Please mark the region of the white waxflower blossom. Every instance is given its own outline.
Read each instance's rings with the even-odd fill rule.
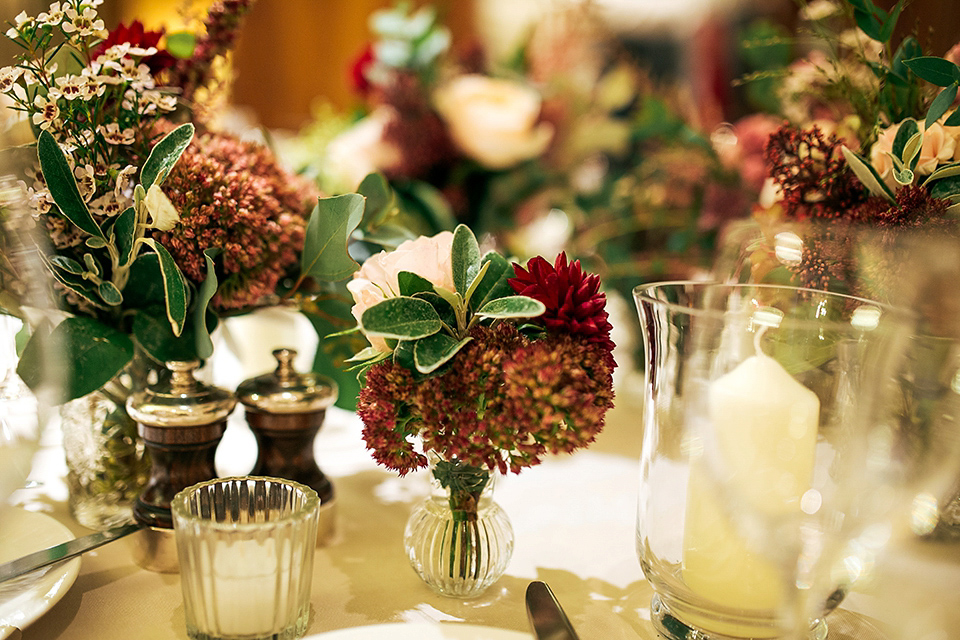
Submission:
[[[32,120],[33,124],[45,130],[56,129],[59,121],[60,111],[55,95],[51,98],[43,96],[37,95],[34,101],[34,105],[37,109],[37,112],[33,114]]]
[[[87,164],[74,167],[74,174],[79,192],[85,202],[89,202],[96,190],[96,181],[94,171],[94,166]]]
[[[89,202],[89,210],[95,215],[106,217],[116,216],[128,207],[131,201],[128,199],[116,199],[112,193],[107,193]]]
[[[55,81],[62,96],[68,100],[73,100],[82,97],[86,82],[84,78],[80,76],[71,74],[56,78]]]
[[[43,12],[38,15],[37,20],[38,23],[52,26],[58,26],[63,20],[65,16],[64,8],[61,7],[61,2],[55,2],[50,5],[48,12]]]
[[[11,39],[15,39],[19,37],[19,33],[23,27],[28,26],[35,20],[27,14],[26,11],[21,11],[15,18],[13,27],[12,27],[6,32],[6,36]]]
[[[6,93],[12,89],[14,85],[20,78],[23,74],[23,69],[15,66],[9,66],[0,69],[0,92]]]
[[[119,124],[115,123],[109,123],[105,125],[98,126],[97,131],[109,144],[118,145],[129,145],[135,143],[135,132],[133,128],[128,128],[121,130]]]
[[[137,173],[138,169],[135,165],[127,165],[118,172],[116,179],[115,187],[113,193],[115,199],[119,200],[122,198],[129,198],[132,193],[134,186],[133,176]]]
[[[90,7],[83,8],[82,12],[78,12],[72,7],[68,7],[65,11],[67,20],[62,25],[63,31],[68,34],[75,34],[81,37],[87,37],[97,35],[101,35],[106,36],[105,24],[103,20],[99,18],[97,13],[94,8]]]

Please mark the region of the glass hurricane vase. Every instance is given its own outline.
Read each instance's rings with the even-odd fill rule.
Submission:
[[[60,411],[61,425],[67,467],[68,505],[71,515],[82,525],[99,531],[132,521],[132,505],[144,486],[150,470],[150,462],[142,441],[138,436],[136,422],[127,414],[125,403],[131,392],[145,384],[150,368],[142,354],[137,354],[123,372],[98,390],[63,404]]]
[[[431,494],[414,508],[406,524],[404,542],[411,565],[429,587],[441,595],[466,598],[479,596],[503,574],[512,555],[514,538],[512,526],[506,513],[492,498],[494,476],[489,470],[442,459],[439,455],[430,453]]]

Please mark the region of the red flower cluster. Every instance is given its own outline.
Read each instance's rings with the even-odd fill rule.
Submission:
[[[163,190],[181,215],[181,222],[170,231],[156,234],[157,239],[169,250],[186,276],[194,282],[202,282],[207,275],[202,250],[215,247],[222,248],[222,272],[217,274],[221,283],[212,305],[219,310],[241,309],[259,304],[263,297],[273,293],[279,280],[298,259],[305,235],[306,217],[318,196],[313,187],[282,169],[268,149],[253,143],[243,142],[227,134],[205,133],[195,137],[164,183]]]
[[[561,252],[553,265],[540,256],[532,258],[525,269],[518,264],[514,265],[515,277],[509,280],[509,284],[517,294],[531,297],[543,303],[546,307],[545,313],[536,319],[552,331],[585,336],[589,342],[600,344],[610,351],[615,347],[609,336],[612,328],[605,310],[605,294],[600,292],[600,279],[597,274],[584,274],[578,259],[569,264],[565,253]]]
[[[377,462],[402,474],[427,465],[426,457],[414,447],[413,437],[420,436],[424,450],[435,450],[448,460],[456,459],[465,465],[516,472],[539,463],[545,453],[571,452],[592,442],[603,427],[605,414],[613,400],[612,380],[613,360],[605,346],[567,334],[551,334],[533,341],[507,322],[491,328],[479,326],[471,331],[472,342],[461,351],[443,374],[418,381],[410,370],[389,360],[374,365],[367,374],[365,384],[358,397],[357,411],[364,423],[363,437]]]
[[[97,46],[92,55],[94,59],[115,45],[127,43],[135,47],[146,49],[153,47],[157,49],[157,53],[143,58],[143,62],[148,65],[150,71],[154,75],[173,66],[177,60],[166,50],[159,47],[159,43],[164,34],[163,30],[147,31],[139,20],[135,20],[128,26],[120,24],[110,32],[107,38]]]
[[[835,135],[825,136],[816,125],[805,130],[785,124],[769,138],[766,149],[766,160],[770,169],[770,175],[782,190],[784,211],[788,217],[799,219],[819,218],[824,219],[848,218],[866,198],[866,191],[848,166],[841,150],[843,141]]]

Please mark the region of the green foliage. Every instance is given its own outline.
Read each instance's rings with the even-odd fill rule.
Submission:
[[[186,149],[193,138],[195,129],[191,122],[179,126],[167,134],[155,144],[141,170],[140,177],[140,183],[146,191],[155,184],[160,185]]]
[[[63,216],[79,229],[92,236],[105,239],[103,232],[90,213],[79,191],[75,178],[65,155],[53,136],[48,131],[41,131],[37,144],[38,157],[43,175],[52,196]]]
[[[181,59],[188,59],[192,57],[196,46],[197,38],[193,33],[184,31],[167,33],[165,37],[165,46],[168,52],[175,57]]]
[[[179,336],[183,330],[186,319],[188,302],[186,281],[168,250],[153,239],[142,239],[142,243],[154,250],[159,260],[160,273],[163,285],[166,315],[175,336]]]
[[[310,217],[306,231],[306,236],[301,261],[301,280],[309,276],[321,281],[337,281],[346,278],[359,268],[357,262],[349,255],[348,246],[351,236],[362,220],[364,212],[364,197],[358,194],[346,194],[327,198],[320,198]]]
[[[515,296],[507,281],[513,275],[510,265],[503,257],[491,252],[481,257],[475,236],[468,227],[461,225],[455,230],[451,250],[451,261],[456,291],[451,291],[433,284],[417,274],[402,271],[397,274],[402,296],[388,298],[364,311],[360,323],[364,332],[371,336],[399,340],[392,353],[394,362],[409,369],[416,375],[428,375],[437,372],[457,354],[471,339],[468,331],[477,323],[538,317],[546,309],[541,302],[525,296]],[[383,359],[385,354],[368,348],[350,360],[359,363],[361,368]]]
[[[23,350],[16,372],[30,388],[37,389],[46,382],[51,374],[46,367],[45,354],[54,348],[64,356],[59,361],[68,364],[63,389],[63,401],[80,397],[98,389],[120,372],[133,357],[133,343],[128,335],[91,318],[81,317],[68,317],[49,332],[39,330],[35,332]]]

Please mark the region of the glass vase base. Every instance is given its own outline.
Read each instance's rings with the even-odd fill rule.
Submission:
[[[714,631],[692,625],[679,618],[660,594],[654,594],[651,603],[651,620],[660,635],[669,640],[757,640],[761,639],[778,640],[787,640],[780,631],[772,626],[733,620],[717,616],[712,619],[706,611],[694,615],[702,619],[701,626],[711,626],[720,630]],[[812,622],[806,640],[826,640],[828,635],[827,622],[821,618]]]
[[[99,531],[134,522],[132,509],[134,501],[117,502],[111,495],[97,494],[90,494],[80,489],[71,489],[68,502],[69,513],[82,526]]]

